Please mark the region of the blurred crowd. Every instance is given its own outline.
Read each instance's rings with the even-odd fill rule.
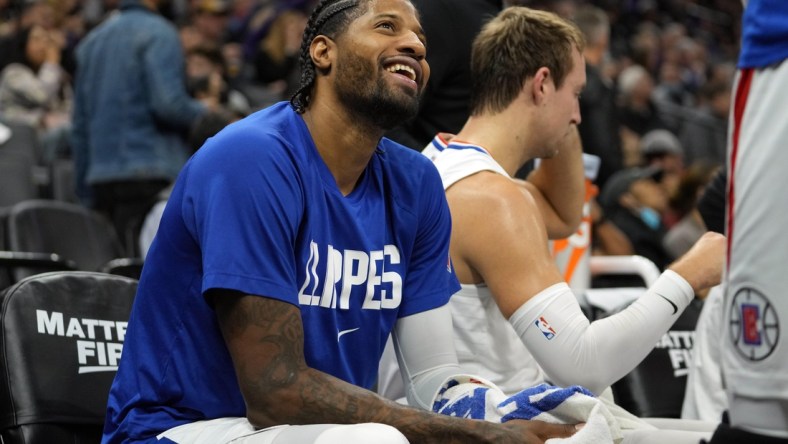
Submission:
[[[601,205],[594,210],[597,219],[614,220],[630,239],[629,248],[663,266],[690,245],[689,239],[703,232],[693,206],[700,192],[725,162],[727,121],[742,11],[740,2],[729,0],[512,0],[498,3],[502,6],[515,4],[551,10],[577,22],[587,39],[586,52],[588,84],[581,97],[582,122],[580,128],[585,152],[601,157],[601,167],[596,180]],[[157,10],[178,29],[185,63],[184,88],[195,100],[216,102],[211,106],[230,122],[280,100],[288,100],[300,83],[298,63],[302,33],[315,0],[155,0]],[[70,134],[74,105],[77,47],[92,30],[115,14],[123,0],[0,0],[0,120],[21,123],[37,128],[43,150],[43,161],[71,158]],[[192,131],[190,144],[198,144],[209,135]],[[633,223],[622,221],[621,210]],[[185,144],[190,135],[188,130],[183,135]],[[444,21],[445,26],[456,26],[450,21]]]

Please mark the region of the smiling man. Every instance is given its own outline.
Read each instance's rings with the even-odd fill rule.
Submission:
[[[450,217],[438,174],[426,157],[381,137],[385,130],[414,115],[429,75],[424,37],[413,6],[408,0],[323,0],[312,13],[302,42],[302,86],[289,103],[279,103],[233,124],[208,141],[185,166],[175,186],[148,256],[129,324],[123,354],[109,400],[104,442],[265,443],[352,443],[457,442],[538,443],[549,437],[572,435],[575,427],[519,419],[498,423],[450,417],[428,411],[447,402],[435,397],[444,383],[461,374],[453,349],[447,301],[458,285],[448,259]],[[370,391],[385,341],[393,330],[410,377],[408,389],[416,409],[386,401]],[[481,386],[471,381],[458,387],[474,391]]]

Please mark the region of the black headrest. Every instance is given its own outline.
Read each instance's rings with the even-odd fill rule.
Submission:
[[[3,361],[0,366],[0,428],[43,422],[53,422],[79,424],[101,424],[104,419],[109,388],[116,372],[137,283],[134,279],[101,273],[72,271],[47,273],[29,277],[0,293],[0,349]]]
[[[102,265],[112,259],[123,256],[122,247],[112,226],[103,216],[81,205],[50,200],[26,200],[11,207],[8,214],[7,231],[9,249],[16,251],[55,253],[67,260],[74,261],[79,270],[98,271]]]

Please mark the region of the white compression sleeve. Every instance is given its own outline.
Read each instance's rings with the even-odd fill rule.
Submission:
[[[408,404],[431,412],[436,395],[442,386],[448,379],[461,374],[454,346],[451,313],[449,306],[445,305],[438,308],[398,319],[392,334],[393,343],[406,391]]]
[[[581,310],[574,295],[565,283],[560,283],[547,288],[526,302],[510,317],[509,321],[523,342],[553,383],[560,386],[581,385],[597,394],[632,370],[650,352],[661,337],[670,327],[694,297],[693,289],[681,276],[667,269],[650,288],[625,310],[603,319],[590,323]]]

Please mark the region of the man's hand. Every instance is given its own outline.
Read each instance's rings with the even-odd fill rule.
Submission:
[[[541,421],[533,420],[511,420],[501,425],[516,432],[529,440],[523,441],[530,443],[542,443],[548,439],[555,438],[566,438],[572,436],[582,425],[562,424],[553,424]]]
[[[726,237],[718,233],[712,232],[707,232],[697,241],[689,251],[675,262],[668,267],[682,276],[692,287],[696,294],[701,295],[705,294],[704,290],[720,283],[724,264],[726,249]]]

